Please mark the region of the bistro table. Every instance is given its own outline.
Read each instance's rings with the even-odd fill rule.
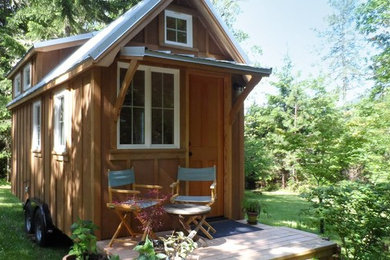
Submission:
[[[107,208],[114,210],[116,214],[117,214],[121,221],[117,228],[117,229],[109,243],[108,246],[111,247],[114,241],[117,237],[120,231],[124,226],[133,238],[136,234],[130,226],[128,225],[127,220],[133,212],[136,216],[144,209],[155,206],[161,202],[160,200],[156,199],[147,199],[149,200],[141,199],[132,199],[117,203],[107,203]],[[141,240],[145,240],[146,236],[149,232],[150,237],[155,237],[155,235],[150,228],[150,224],[151,220],[147,220],[149,221],[141,222],[144,232]]]
[[[176,227],[180,223],[179,229],[182,229],[188,233],[188,237],[192,239],[195,237],[199,229],[203,230],[204,228],[201,226],[204,224],[206,216],[211,210],[209,206],[193,204],[181,204],[167,204],[163,206],[163,209],[169,214],[174,216],[178,218],[178,221],[175,221],[174,224]],[[199,217],[201,219],[193,223],[196,224],[194,229],[191,229],[190,224],[194,219]]]

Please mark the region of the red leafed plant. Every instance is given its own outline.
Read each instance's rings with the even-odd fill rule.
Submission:
[[[153,230],[157,230],[159,228],[163,225],[163,217],[166,213],[162,207],[170,198],[172,194],[162,194],[158,189],[153,189],[148,192],[144,198],[146,200],[154,200],[158,197],[159,203],[154,206],[145,208],[141,210],[137,215],[136,213],[136,218],[142,223],[141,228],[148,233]],[[149,222],[149,225],[145,225],[146,222]]]

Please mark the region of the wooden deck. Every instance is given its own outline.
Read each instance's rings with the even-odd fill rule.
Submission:
[[[309,259],[313,257],[320,259],[332,259],[337,252],[337,245],[333,242],[324,240],[318,236],[314,234],[285,227],[273,227],[261,224],[257,226],[263,230],[248,233],[213,239],[214,240],[202,239],[198,240],[198,247],[188,259],[211,259],[215,260],[224,259],[279,259]],[[124,239],[120,242],[115,242],[112,248],[107,248],[108,240],[98,241],[98,248],[107,252],[108,254],[119,255],[121,260],[130,259],[135,259],[139,254],[132,249],[138,242],[130,239]]]

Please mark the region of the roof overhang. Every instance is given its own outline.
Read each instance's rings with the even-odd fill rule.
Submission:
[[[169,52],[163,51],[156,51],[148,50],[144,47],[123,47],[120,53],[120,57],[124,59],[140,58],[141,56],[145,61],[148,58],[154,58],[168,60],[177,62],[182,63],[194,64],[218,68],[234,73],[246,75],[259,75],[262,77],[268,77],[272,72],[272,68],[264,68],[256,67],[245,64],[230,61],[218,60],[214,59],[206,58],[195,57],[191,55],[177,54],[173,54]]]

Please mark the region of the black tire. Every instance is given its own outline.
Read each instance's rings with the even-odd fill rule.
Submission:
[[[25,216],[24,222],[25,230],[28,234],[32,234],[34,231],[34,227],[33,212],[31,212],[31,209],[29,204],[27,205],[26,206],[24,212],[24,218]]]
[[[45,246],[47,241],[47,228],[45,224],[44,217],[39,209],[38,208],[35,212],[34,217],[34,224],[35,230],[34,234],[35,238],[37,244],[41,246]]]

